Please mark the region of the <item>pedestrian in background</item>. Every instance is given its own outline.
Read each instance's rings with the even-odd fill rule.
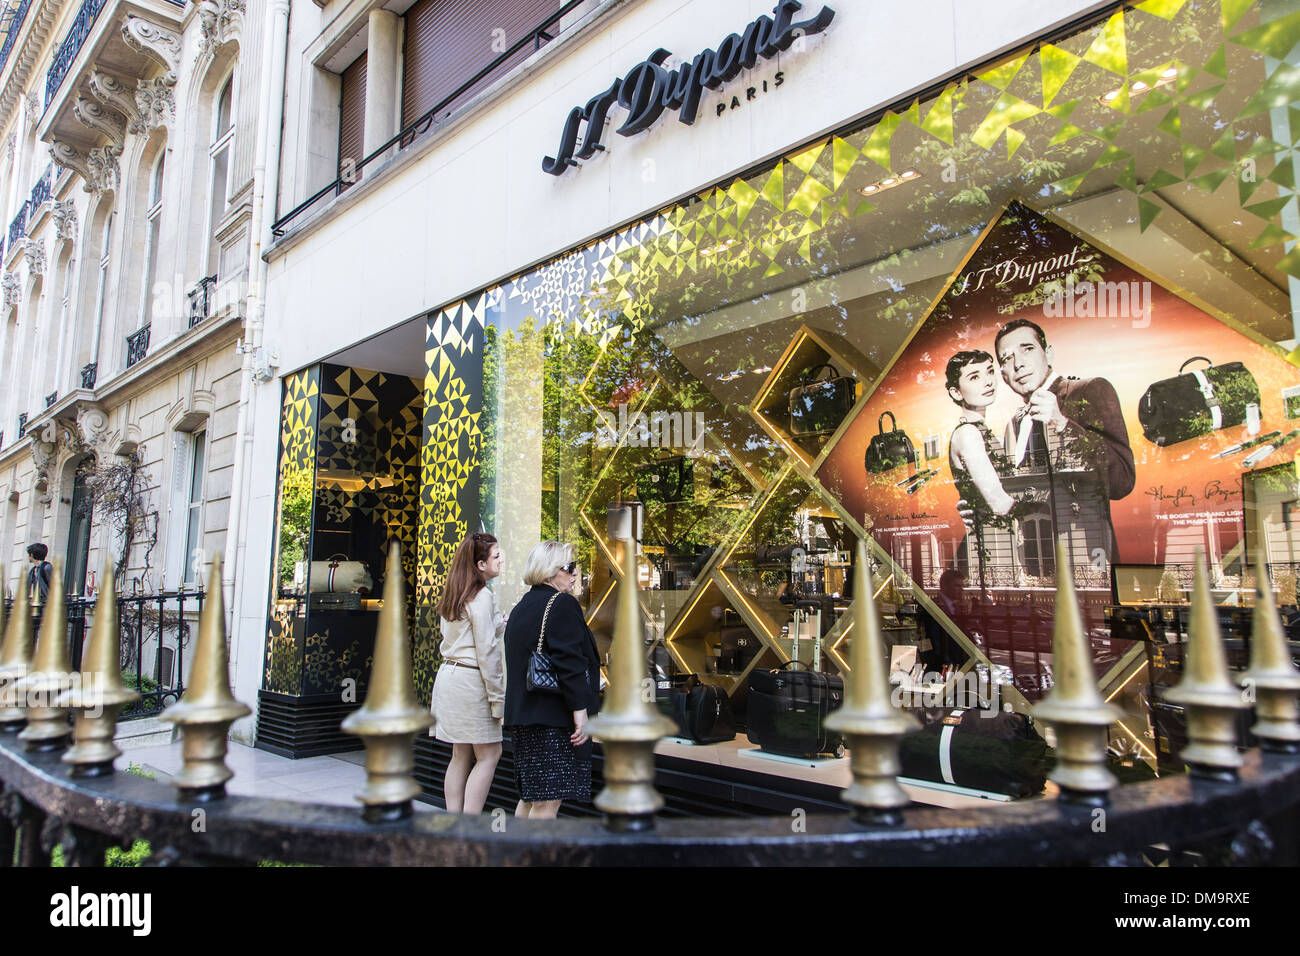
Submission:
[[[52,566],[46,559],[48,552],[47,546],[38,542],[29,545],[26,550],[31,564],[27,578],[27,585],[29,600],[33,605],[38,604],[42,606],[46,603],[52,574]]]
[[[477,814],[482,811],[501,753],[505,690],[501,637],[504,625],[487,582],[501,574],[502,560],[496,537],[479,532],[464,540],[453,557],[445,589],[437,605],[440,622],[442,663],[435,679],[431,708],[435,720],[429,734],[452,745],[453,754],[444,778],[445,807],[449,812]]]

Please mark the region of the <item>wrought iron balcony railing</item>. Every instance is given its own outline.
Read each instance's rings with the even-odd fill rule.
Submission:
[[[46,395],[44,400],[46,409],[48,409],[54,405],[57,401],[59,396],[57,390],[47,395]]]
[[[97,17],[106,4],[106,0],[84,0],[68,32],[54,57],[47,73],[44,106],[48,109],[81,48],[89,35]]]
[[[6,36],[0,48],[0,72],[2,72],[13,49],[17,38],[31,4],[31,0],[22,0],[17,6],[7,13],[5,18],[8,20]]]
[[[54,177],[54,167],[51,162],[46,168],[42,175],[33,187],[28,207],[33,213],[42,204],[50,199]]]
[[[212,294],[217,282],[217,275],[203,277],[194,288],[187,293],[189,300],[189,328],[195,327],[212,314]]]
[[[29,418],[29,413],[23,413],[19,414],[18,421],[18,430],[17,428],[19,439],[24,436]]]
[[[97,363],[93,362],[84,366],[81,370],[81,388],[86,389],[94,390],[97,378]]]
[[[138,331],[127,337],[127,358],[126,367],[129,368],[145,358],[147,354],[150,340],[151,325],[146,325]]]
[[[8,248],[12,248],[15,243],[26,236],[27,219],[29,208],[29,204],[25,201],[20,205],[16,215],[9,225],[8,236]]]

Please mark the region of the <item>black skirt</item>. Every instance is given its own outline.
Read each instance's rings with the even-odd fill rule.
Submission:
[[[537,725],[506,727],[513,743],[513,756],[519,792],[522,800],[530,803],[565,799],[590,804],[592,781],[592,741],[588,741],[580,747],[574,747],[570,741],[570,731],[560,728]]]

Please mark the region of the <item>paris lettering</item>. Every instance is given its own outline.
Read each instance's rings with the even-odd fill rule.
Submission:
[[[714,48],[704,51],[674,70],[663,66],[672,54],[661,47],[582,106],[573,107],[566,120],[556,155],[543,158],[543,171],[556,176],[605,149],[602,139],[608,115],[616,104],[628,114],[616,133],[627,137],[647,130],[668,110],[677,110],[680,123],[694,125],[705,90],[717,90],[757,64],[760,59],[772,59],[795,44],[796,39],[824,32],[833,20],[836,12],[825,5],[817,15],[798,22],[793,17],[803,8],[799,0],[783,0],[773,9],[773,16],[760,16],[748,25],[742,34],[731,33]]]

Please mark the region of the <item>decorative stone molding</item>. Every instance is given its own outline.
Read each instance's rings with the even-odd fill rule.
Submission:
[[[42,104],[40,94],[34,90],[23,93],[24,112],[27,125],[29,129],[35,126],[38,121],[42,111]]]
[[[21,301],[21,283],[17,275],[6,271],[0,279],[0,287],[3,297],[3,307],[7,309],[16,305]]]
[[[77,411],[76,422],[80,435],[82,444],[86,450],[94,452],[98,456],[102,457],[105,452],[106,441],[109,437],[108,416],[96,406],[84,405]]]
[[[93,148],[83,155],[77,148],[63,141],[55,140],[50,149],[51,157],[56,164],[70,169],[79,174],[84,181],[83,190],[93,195],[98,195],[104,192],[117,190],[120,180],[120,171],[117,160],[121,153],[121,148],[111,145]]]
[[[33,435],[31,445],[31,451],[33,463],[36,474],[36,484],[43,484],[48,485],[51,467],[54,463],[58,452],[57,436],[55,442],[42,441],[39,435]]]
[[[16,141],[17,137],[15,132],[11,132],[7,138],[5,143],[6,161],[12,165],[16,151]]]
[[[147,133],[135,100],[134,91],[110,74],[95,69],[87,82],[91,92],[100,102],[124,116],[127,121],[126,132],[137,133]]]
[[[38,239],[26,239],[24,247],[24,256],[30,276],[39,276],[45,273],[46,258],[44,242]]]
[[[151,58],[166,70],[168,78],[174,83],[181,55],[182,41],[179,33],[136,15],[128,15],[122,29],[122,35],[126,44],[138,52]]]
[[[142,80],[137,83],[134,97],[142,128],[132,131],[146,134],[160,127],[170,127],[175,121],[175,105],[174,94],[175,80],[165,75],[151,80]]]
[[[75,240],[77,231],[78,219],[75,203],[71,200],[56,202],[52,208],[51,213],[56,229],[56,235],[58,239]]]
[[[125,134],[123,118],[114,111],[105,108],[104,104],[79,96],[73,108],[73,113],[77,120],[94,132],[106,137],[120,152],[125,142]]]
[[[222,44],[239,35],[246,6],[245,0],[202,0],[197,5],[201,31],[199,42],[199,57],[209,54]]]

